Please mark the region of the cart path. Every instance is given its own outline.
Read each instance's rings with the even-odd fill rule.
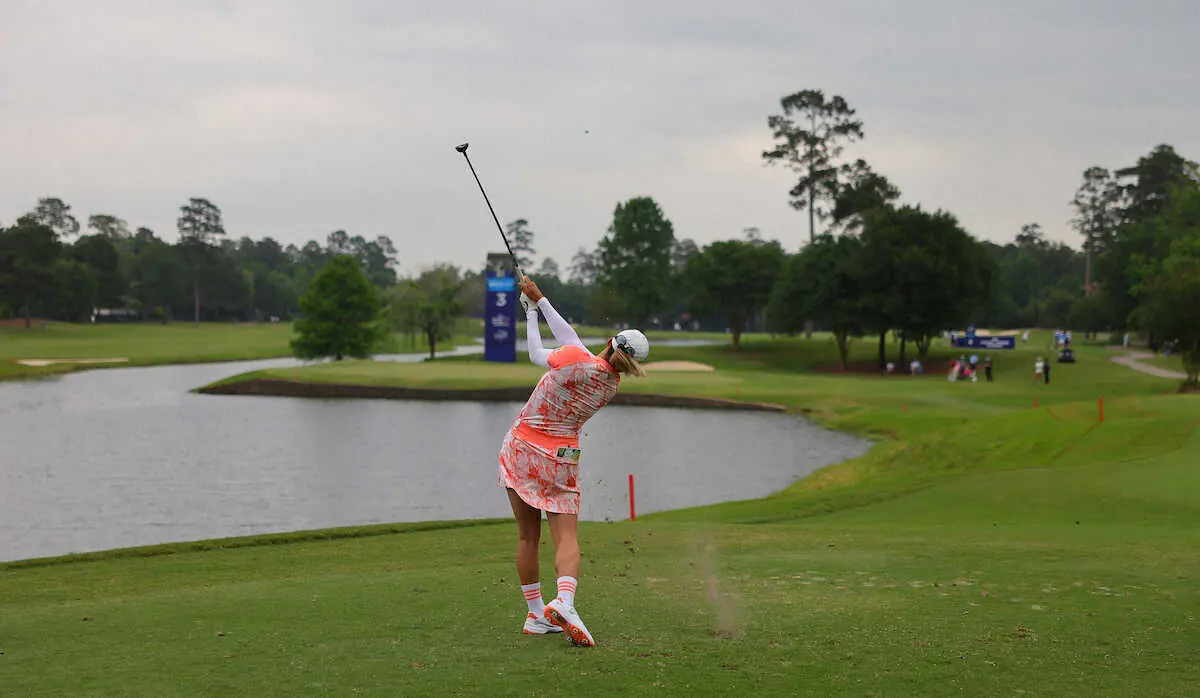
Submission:
[[[1182,380],[1187,377],[1185,373],[1168,369],[1162,368],[1141,363],[1142,359],[1152,358],[1155,354],[1148,352],[1131,351],[1128,355],[1111,357],[1111,360],[1129,367],[1137,371],[1164,378]]]

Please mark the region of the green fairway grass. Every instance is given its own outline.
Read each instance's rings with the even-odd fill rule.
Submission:
[[[1053,364],[1050,385],[1033,385],[1034,349],[992,353],[997,383],[949,383],[941,373],[919,377],[815,373],[836,355],[828,339],[754,339],[742,353],[726,347],[652,348],[653,360],[697,360],[717,367],[713,373],[673,373],[623,380],[622,389],[776,402],[832,427],[871,436],[878,442],[865,456],[820,471],[767,498],[649,515],[634,521],[580,524],[584,558],[577,605],[599,644],[589,651],[573,648],[561,637],[521,636],[524,606],[514,568],[515,530],[511,523],[354,529],[218,541],[0,565],[0,671],[5,695],[280,695],[451,695],[1196,696],[1200,678],[1200,409],[1197,396],[1173,394],[1178,382],[1142,374],[1111,361],[1106,348],[1081,342],[1074,365]],[[532,384],[541,369],[456,359],[410,365],[358,362],[262,373],[287,380],[454,387]],[[542,558],[543,593],[553,594],[553,550],[546,531]],[[870,341],[855,344],[854,361],[870,361],[876,346]],[[630,469],[650,468],[660,455],[648,454]],[[729,467],[754,467],[752,443],[744,460]],[[942,346],[936,357],[962,353]]]
[[[14,363],[18,359],[71,359],[126,358],[132,364],[180,363],[271,358],[291,355],[287,344],[293,335],[291,324],[233,324],[203,323],[198,327],[191,324],[178,323],[166,325],[144,324],[102,324],[98,325],[51,323],[46,328],[0,327],[0,377],[26,376],[78,370],[79,364],[62,364],[45,367],[30,367]]]
[[[289,342],[295,335],[291,323],[201,323],[198,327],[186,322],[164,325],[144,323],[115,324],[97,324],[50,323],[44,328],[36,325],[28,330],[20,326],[0,326],[0,379],[35,377],[108,366],[192,363],[265,359],[291,356]],[[424,353],[428,349],[422,338],[413,339],[407,334],[393,334],[380,349],[380,353],[407,352]],[[464,319],[457,327],[453,340],[438,343],[439,351],[470,342],[482,333],[482,322]],[[128,362],[113,364],[59,364],[37,367],[18,364],[17,359],[92,359],[126,358]]]

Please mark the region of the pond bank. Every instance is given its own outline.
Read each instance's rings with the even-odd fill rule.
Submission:
[[[459,389],[435,388],[422,388],[322,382],[307,382],[265,378],[251,378],[245,380],[225,382],[195,389],[196,393],[214,395],[242,395],[311,398],[347,398],[370,399],[497,402],[525,402],[532,390],[532,386]],[[776,404],[674,395],[618,392],[609,404],[630,406],[697,408],[785,413],[785,407]]]

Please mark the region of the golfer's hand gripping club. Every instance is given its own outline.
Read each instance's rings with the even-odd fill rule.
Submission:
[[[519,301],[527,317],[532,312],[536,310],[536,304],[532,301],[522,292],[519,297]]]
[[[518,284],[523,296],[535,305],[544,297],[532,279],[522,273],[519,277]]]

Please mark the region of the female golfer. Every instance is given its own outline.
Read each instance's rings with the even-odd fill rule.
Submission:
[[[599,355],[593,355],[528,277],[521,275],[520,286],[528,324],[527,335],[529,357],[532,362],[547,369],[504,438],[499,455],[499,485],[505,487],[518,525],[517,568],[528,609],[523,631],[528,634],[565,632],[572,644],[591,647],[596,644],[573,605],[580,567],[580,550],[576,534],[581,495],[578,486],[579,436],[582,425],[617,394],[621,374],[645,375],[638,362],[646,358],[650,345],[642,332],[628,329],[611,338]],[[556,551],[557,598],[544,605],[540,587],[538,550],[543,510],[548,520]],[[552,351],[543,348],[537,321],[540,308],[560,347]]]

